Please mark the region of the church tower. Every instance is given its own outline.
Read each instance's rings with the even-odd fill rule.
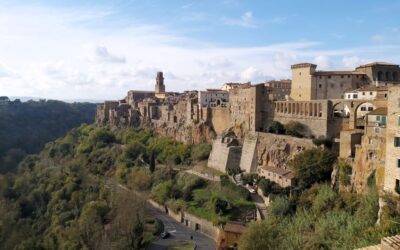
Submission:
[[[157,72],[156,82],[155,89],[155,94],[157,98],[165,98],[165,88],[164,81],[163,72]]]

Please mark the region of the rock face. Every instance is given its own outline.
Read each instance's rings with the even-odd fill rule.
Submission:
[[[267,133],[251,133],[244,138],[244,142],[242,146],[239,146],[236,139],[234,146],[232,143],[234,137],[218,137],[213,143],[213,148],[208,162],[208,166],[224,172],[229,168],[235,168],[240,167],[241,170],[248,173],[259,173],[261,167],[267,166],[271,167],[287,169],[287,163],[291,160],[298,154],[305,150],[316,147],[310,139],[303,139],[282,135],[278,135]]]
[[[351,165],[353,169],[352,173],[351,184],[353,191],[360,193],[367,191],[368,184],[368,180],[374,180],[372,177],[375,175],[375,183],[378,190],[383,190],[384,178],[385,165],[386,143],[385,137],[367,134],[362,137],[362,144],[356,146],[356,151],[354,161]]]
[[[258,138],[256,150],[257,150],[257,164],[259,167],[264,166],[268,166],[282,168],[287,169],[287,163],[291,160],[298,154],[305,150],[310,149],[316,147],[310,139],[296,138],[284,135],[279,135],[267,133],[258,133]]]
[[[216,138],[216,133],[213,125],[213,121],[222,123],[227,118],[222,115],[222,111],[218,110],[219,117],[224,117],[223,119],[213,119],[212,111],[207,112],[203,117],[197,103],[197,93],[191,93],[176,94],[170,93],[164,98],[157,98],[153,92],[129,91],[125,99],[118,101],[108,101],[97,106],[96,119],[96,123],[101,126],[107,126],[119,128],[150,128],[160,135],[170,137],[178,141],[189,144],[210,142]],[[217,130],[221,130],[221,126],[217,126]]]

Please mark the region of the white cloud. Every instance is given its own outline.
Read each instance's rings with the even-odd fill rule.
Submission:
[[[94,45],[86,45],[85,48],[86,55],[86,59],[91,62],[99,62],[120,63],[125,63],[126,61],[125,57],[123,57],[111,54],[106,47],[102,46]]]
[[[264,73],[263,71],[257,68],[251,66],[247,68],[240,73],[240,78],[242,82],[250,82],[248,81],[255,83],[263,82],[272,78]]]
[[[318,68],[322,70],[326,70],[330,68],[331,68],[331,62],[328,56],[322,55],[321,55],[314,58],[313,62],[318,65]]]
[[[240,19],[224,18],[222,18],[222,21],[227,25],[237,26],[246,27],[256,27],[255,22],[253,15],[253,14],[251,11],[247,11],[242,15]]]
[[[372,41],[377,42],[384,42],[386,39],[387,38],[383,35],[377,34],[371,37],[371,39]]]
[[[345,67],[353,69],[358,66],[359,66],[368,62],[367,60],[359,58],[358,56],[350,56],[348,57],[343,57],[342,62]]]
[[[0,50],[0,57],[3,63],[0,67],[0,91],[2,95],[23,96],[32,96],[71,99],[81,98],[100,99],[118,99],[123,97],[129,89],[149,90],[153,88],[157,71],[164,71],[167,91],[180,91],[190,89],[202,89],[221,86],[225,82],[250,81],[254,83],[261,82],[271,78],[286,78],[290,76],[290,65],[298,62],[311,61],[318,62],[320,68],[329,66],[336,60],[348,66],[357,54],[371,59],[379,55],[381,60],[386,60],[385,54],[392,56],[392,52],[400,49],[398,45],[386,46],[381,45],[333,50],[319,49],[320,43],[313,41],[298,41],[264,46],[234,47],[219,46],[188,38],[167,27],[159,25],[149,25],[131,21],[129,25],[124,24],[106,28],[99,25],[94,28],[88,27],[87,22],[99,23],[104,16],[112,15],[112,10],[65,10],[37,8],[12,8],[4,9],[0,8],[0,48],[8,48]],[[250,11],[240,19],[241,23],[254,24],[253,16]]]

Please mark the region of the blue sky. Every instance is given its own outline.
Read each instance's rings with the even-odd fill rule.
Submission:
[[[320,69],[350,69],[360,64],[372,61],[385,61],[400,63],[400,16],[400,2],[387,0],[375,1],[319,1],[313,0],[292,1],[286,0],[274,1],[215,0],[179,1],[144,0],[118,1],[6,1],[0,2],[0,79],[0,95],[34,96],[63,99],[78,98],[113,99],[121,98],[130,89],[153,89],[155,72],[161,70],[165,71],[167,90],[203,89],[209,87],[217,87],[228,81],[241,82],[245,81],[260,82],[270,79],[289,78],[291,64],[306,61],[317,63]]]

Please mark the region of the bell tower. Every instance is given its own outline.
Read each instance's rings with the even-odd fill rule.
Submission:
[[[164,94],[165,96],[165,88],[164,81],[163,72],[157,72],[156,83],[155,88],[155,92],[156,96],[159,94]]]

